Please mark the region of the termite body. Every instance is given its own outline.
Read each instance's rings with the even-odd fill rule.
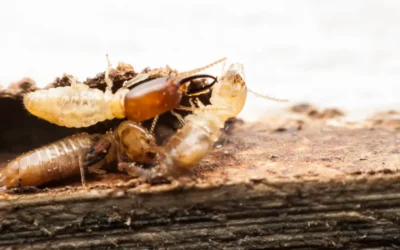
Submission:
[[[81,172],[83,168],[85,158],[97,135],[92,136],[86,133],[81,133],[62,139],[58,141],[23,154],[10,162],[2,171],[0,174],[0,185],[9,188],[20,186],[38,186],[53,181],[61,180]]]
[[[160,161],[163,168],[169,171],[190,169],[201,161],[212,149],[216,141],[219,139],[221,132],[227,119],[234,117],[241,112],[246,102],[248,92],[252,91],[247,88],[244,76],[244,68],[242,64],[234,63],[219,77],[218,82],[214,85],[210,101],[211,105],[204,106],[198,99],[198,108],[192,107],[193,113],[185,117],[184,122],[185,125],[172,136],[160,152]],[[286,102],[288,100],[282,100],[265,96],[263,98]]]
[[[104,165],[116,160],[123,156],[127,158],[131,161],[135,161],[143,163],[151,163],[155,154],[154,152],[156,145],[155,141],[149,132],[139,125],[129,121],[123,121],[114,132],[108,132],[104,134],[94,134],[82,133],[70,136],[55,142],[25,153],[8,163],[6,167],[0,172],[0,186],[4,186],[7,188],[32,186],[37,187],[47,183],[65,179],[80,174],[83,186],[86,186],[85,177],[85,172],[103,173],[104,171],[99,169]]]

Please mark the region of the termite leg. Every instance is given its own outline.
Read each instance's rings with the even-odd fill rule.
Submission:
[[[173,115],[178,119],[182,126],[186,125],[185,124],[184,118],[179,114],[172,110],[170,111],[172,115]]]
[[[204,108],[205,106],[201,101],[200,99],[196,97],[195,102],[196,100],[197,105],[201,108]]]
[[[199,98],[196,97],[194,100],[195,100],[194,102],[192,98],[189,99],[189,104],[190,102],[191,107],[188,107],[180,106],[175,109],[187,111],[204,110],[212,111],[217,110],[217,108],[206,108],[206,106],[201,102]],[[227,110],[224,108],[218,108],[219,111],[220,110]],[[175,114],[173,113],[173,115],[179,115],[175,113]]]
[[[134,177],[138,177],[138,180],[147,182],[153,180],[162,180],[166,182],[164,183],[173,183],[177,184],[173,178],[167,176],[167,174],[166,169],[161,168],[157,167],[153,168],[143,168],[134,163],[120,162],[122,163],[118,163],[118,169],[123,172],[125,172],[130,176]]]
[[[81,156],[79,156],[79,159],[78,159],[80,171],[81,177],[82,186],[86,189],[87,189],[85,175],[85,170],[83,164],[83,160]]]
[[[155,177],[155,173],[150,169],[145,169],[133,162],[132,163],[128,162],[122,162],[118,163],[118,169],[119,171],[127,173],[129,176],[142,178],[145,180],[149,180]]]
[[[189,102],[192,108],[196,108],[197,107],[195,103],[191,97],[189,100]]]
[[[139,170],[140,166],[133,162],[120,162],[119,160],[118,166],[118,170],[122,172],[124,172],[131,176],[136,177],[140,176],[140,174]]]
[[[93,173],[97,174],[102,175],[106,174],[107,172],[106,170],[100,169],[103,165],[104,163],[104,161],[101,161],[100,164],[96,164],[92,166],[88,166],[88,169],[89,173]]]

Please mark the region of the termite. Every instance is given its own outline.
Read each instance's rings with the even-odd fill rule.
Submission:
[[[149,119],[154,118],[153,122],[152,131],[159,115],[174,109],[179,109],[181,100],[183,94],[194,95],[201,93],[210,88],[215,82],[201,88],[192,90],[186,84],[195,77],[194,75],[225,60],[225,57],[203,67],[181,73],[176,76],[170,76],[157,78],[141,83],[150,76],[146,74],[139,74],[132,79],[124,83],[122,87],[113,94],[111,89],[113,84],[109,76],[111,68],[111,64],[107,55],[108,66],[105,75],[105,81],[107,86],[105,92],[98,89],[93,89],[82,83],[78,83],[74,78],[70,78],[71,82],[71,86],[60,87],[35,91],[25,95],[23,100],[25,108],[32,114],[38,117],[60,126],[71,127],[87,127],[106,120],[127,118],[132,121],[137,122],[142,122]],[[199,77],[207,77],[207,75],[200,75]]]
[[[288,100],[279,99],[261,95],[247,88],[245,81],[243,64],[233,63],[226,71],[224,70],[218,81],[214,86],[210,100],[211,105],[204,106],[197,98],[198,107],[187,108],[194,112],[184,118],[185,125],[174,134],[160,151],[160,159],[161,169],[165,169],[169,172],[177,170],[188,170],[199,163],[213,147],[215,143],[219,138],[221,131],[227,119],[234,117],[242,111],[246,101],[248,92],[251,92],[263,98],[281,102],[287,102]]]
[[[106,164],[116,160],[121,157],[127,158],[131,161],[135,161],[146,164],[152,162],[156,154],[154,151],[156,146],[155,140],[147,130],[138,124],[128,121],[124,121],[116,128],[114,132],[108,132],[104,134],[94,134],[82,133],[74,135],[25,153],[8,163],[6,167],[0,172],[0,186],[5,186],[6,188],[23,187],[37,187],[52,182],[81,174],[82,185],[86,188],[85,173],[87,171],[93,173],[105,173],[100,168]]]

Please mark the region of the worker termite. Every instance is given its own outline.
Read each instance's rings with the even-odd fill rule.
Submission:
[[[146,129],[135,123],[130,121],[124,121],[116,128],[114,132],[108,132],[104,134],[95,134],[81,133],[62,139],[58,141],[23,154],[10,162],[7,165],[0,173],[0,186],[5,186],[6,188],[21,187],[38,186],[70,177],[81,174],[82,185],[86,187],[85,174],[86,171],[100,174],[105,172],[99,168],[123,157],[128,160],[146,164],[154,162],[156,143],[152,136]]]
[[[247,93],[251,92],[263,98],[281,102],[287,102],[287,100],[273,98],[261,95],[247,88],[244,76],[244,68],[242,64],[234,63],[225,71],[225,69],[215,85],[210,99],[211,105],[204,106],[198,99],[197,102],[199,108],[192,107],[193,113],[185,117],[185,125],[175,134],[170,138],[163,149],[160,153],[160,160],[165,169],[189,169],[199,163],[213,147],[215,142],[219,139],[221,131],[227,119],[234,117],[241,112],[245,104],[247,97]]]
[[[225,60],[225,57],[203,67],[181,73],[176,76],[161,77],[150,80],[140,84],[144,80],[150,76],[146,74],[140,74],[128,81],[118,90],[113,94],[111,90],[113,84],[109,76],[111,65],[107,54],[108,65],[105,75],[105,81],[107,85],[105,92],[98,89],[91,89],[86,85],[78,82],[73,78],[71,78],[71,86],[60,87],[35,91],[24,96],[24,105],[29,112],[38,117],[60,126],[73,127],[87,127],[102,121],[117,118],[127,118],[132,121],[139,122],[152,118],[156,121],[160,114],[180,108],[179,105],[183,94],[194,95],[204,92],[204,90],[211,88],[215,82],[201,88],[192,90],[186,85],[194,78],[197,73]],[[198,77],[207,77],[205,74]]]

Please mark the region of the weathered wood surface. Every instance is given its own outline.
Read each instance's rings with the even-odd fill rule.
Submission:
[[[79,179],[64,186],[53,186],[36,193],[18,194],[4,194],[0,199],[0,248],[62,249],[66,248],[95,249],[123,248],[146,249],[377,249],[398,249],[400,245],[400,123],[397,112],[388,113],[369,121],[345,125],[335,120],[323,119],[336,112],[315,113],[307,111],[308,115],[299,114],[283,119],[271,119],[253,124],[233,123],[212,153],[191,173],[171,183],[147,183],[135,180],[128,180],[127,176],[117,173],[92,178],[90,191],[83,190],[79,184]]]

